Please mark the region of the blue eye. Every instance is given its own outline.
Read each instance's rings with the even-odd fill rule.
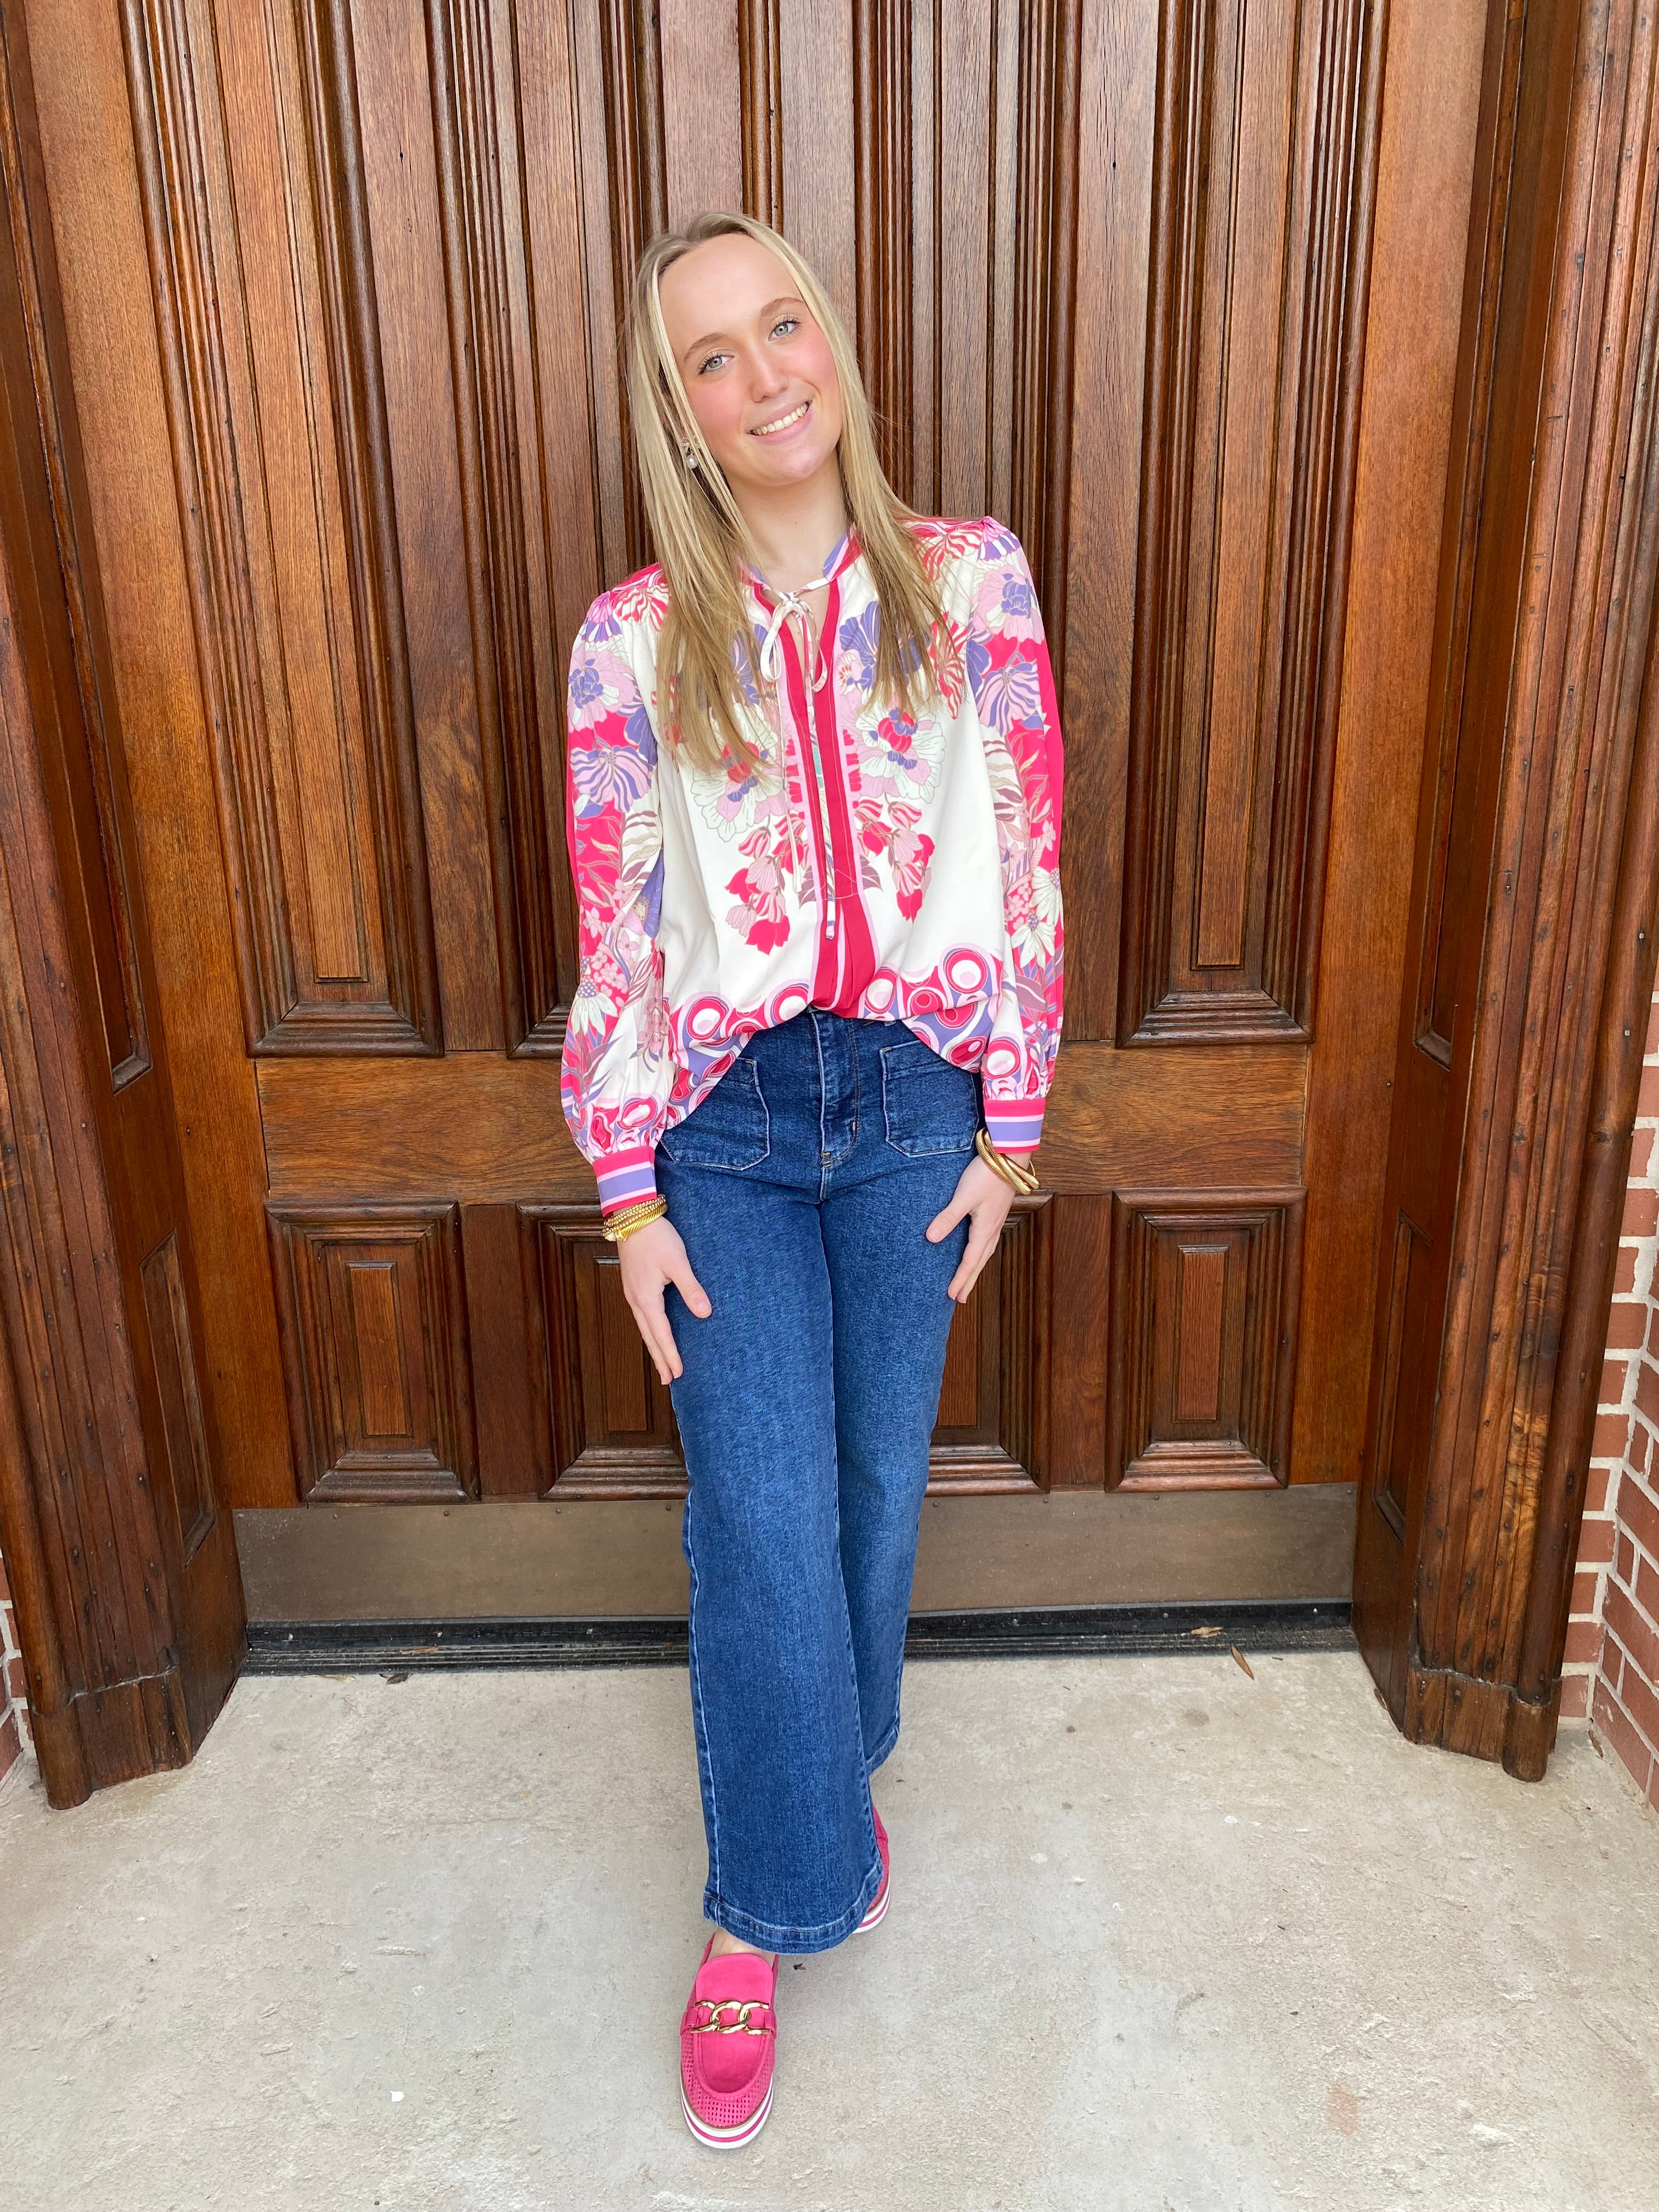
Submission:
[[[787,328],[792,330],[799,326],[799,319],[790,316],[782,319],[774,326],[772,335],[775,336],[779,331]]]
[[[713,365],[730,357],[726,355],[720,353],[713,353],[700,364],[698,374],[702,374]]]

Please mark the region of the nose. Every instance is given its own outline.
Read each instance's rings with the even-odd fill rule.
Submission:
[[[749,378],[749,392],[751,404],[759,404],[776,398],[787,389],[789,380],[787,371],[763,349],[760,348],[751,357]]]

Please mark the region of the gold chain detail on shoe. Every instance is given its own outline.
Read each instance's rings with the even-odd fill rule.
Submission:
[[[708,2007],[712,2014],[709,2021],[690,2029],[691,2033],[739,2033],[753,2035],[775,2034],[775,2023],[757,2027],[750,2024],[751,2014],[757,2010],[773,2011],[769,2001],[760,2000],[740,2001],[735,2000],[715,2001],[698,2000],[698,2003]],[[735,2008],[739,2017],[735,2022],[725,2022],[720,2018],[722,2013]]]
[[[622,1208],[605,1220],[602,1225],[602,1232],[608,1241],[617,1242],[667,1213],[667,1202],[665,1197],[659,1195]]]

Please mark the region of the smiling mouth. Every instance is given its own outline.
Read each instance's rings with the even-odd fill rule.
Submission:
[[[764,425],[756,427],[748,434],[761,438],[769,437],[791,427],[801,419],[807,412],[811,404],[810,400],[805,400],[787,414]]]

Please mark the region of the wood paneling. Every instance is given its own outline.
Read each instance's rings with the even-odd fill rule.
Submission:
[[[1655,598],[1659,570],[1659,444],[1652,368],[1659,327],[1654,179],[1659,166],[1659,22],[1626,0],[1584,10],[1539,1],[1490,10],[1454,453],[1447,486],[1433,706],[1413,899],[1412,987],[1403,995],[1388,1196],[1422,1228],[1425,1341],[1437,1352],[1431,1412],[1413,1414],[1387,1344],[1402,1296],[1385,1259],[1358,1537],[1355,1616],[1364,1647],[1406,1732],[1540,1775],[1554,1735],[1567,1600],[1598,1386],[1623,1177],[1653,969],[1656,897]]]
[[[1300,1288],[1302,1192],[1213,1194],[1120,1192],[1115,1196],[1111,1303],[1115,1358],[1109,1400],[1108,1483],[1121,1487],[1270,1486],[1285,1482]]]
[[[458,1209],[454,1206],[273,1206],[269,1212],[276,1301],[289,1379],[290,1417],[303,1498],[395,1501],[471,1497],[477,1488],[471,1363]]]
[[[1042,595],[1058,683],[1063,683],[1066,567],[1064,520],[1068,494],[1078,165],[1079,0],[967,0],[945,8],[920,0],[859,0],[853,10],[856,185],[854,210],[860,356],[890,474],[901,495],[925,513],[1005,516],[1024,542]]]
[[[988,1263],[969,1300],[952,1318],[930,1470],[930,1490],[986,1493],[1050,1486],[1054,1203],[1045,1195],[1014,1200],[997,1251]]]
[[[341,107],[330,15],[297,16],[276,7],[209,11],[196,0],[129,0],[125,16],[134,114],[203,681],[210,703],[221,811],[250,1048],[256,1050],[422,1050],[437,1042],[438,1013],[416,785],[411,706],[389,517],[386,425],[376,399],[373,278],[349,199],[356,183],[353,111]]]
[[[1161,19],[1138,597],[1119,1031],[1121,1041],[1304,1034],[1310,1023],[1340,672],[1379,97],[1382,13],[1355,1],[1165,0]]]
[[[562,1496],[594,1498],[672,1496],[684,1492],[684,1469],[668,1389],[659,1380],[623,1293],[617,1248],[603,1237],[598,1206],[525,1206],[519,1211],[525,1240],[525,1288],[541,1323],[536,1364],[537,1398],[549,1439],[554,1490]]]
[[[553,1076],[544,1065],[482,1054],[449,1055],[442,1060],[261,1062],[259,1085],[270,1188],[278,1194],[434,1195],[464,1191],[471,1200],[591,1197],[592,1177],[568,1135]],[[1176,1053],[1118,1054],[1105,1047],[1065,1052],[1045,1127],[1042,1162],[1046,1186],[1062,1194],[1184,1180],[1195,1187],[1282,1184],[1297,1172],[1303,1140],[1306,1048],[1291,1046],[1266,1051],[1226,1046]]]
[[[89,556],[84,453],[69,378],[56,250],[43,185],[30,61],[15,12],[0,21],[0,1535],[21,1634],[33,1733],[50,1802],[63,1806],[115,1779],[184,1763],[213,1719],[234,1679],[243,1644],[242,1600],[230,1518],[217,1499],[222,1448],[198,1334],[201,1307],[159,1006],[97,565]]]
[[[151,1355],[166,1442],[168,1486],[180,1556],[188,1564],[212,1530],[217,1511],[212,1455],[203,1393],[196,1361],[189,1294],[184,1276],[177,1230],[172,1230],[142,1263],[141,1273]]]

